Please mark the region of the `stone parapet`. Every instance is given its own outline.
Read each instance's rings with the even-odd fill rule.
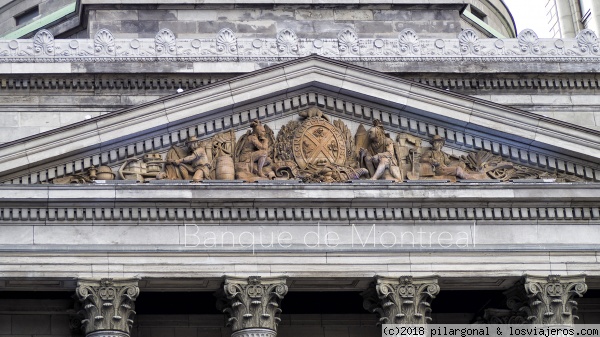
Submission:
[[[141,38],[127,39],[117,38],[107,29],[98,30],[93,39],[55,39],[50,31],[41,30],[31,39],[5,41],[0,44],[0,63],[4,63],[3,72],[8,73],[49,72],[72,72],[72,63],[92,64],[103,63],[192,62],[196,71],[195,65],[226,62],[228,66],[212,68],[213,72],[247,72],[255,69],[255,65],[292,60],[313,54],[349,62],[367,62],[376,69],[382,68],[376,64],[383,64],[388,71],[394,71],[394,62],[435,62],[460,63],[462,68],[471,63],[475,64],[495,62],[501,64],[577,62],[579,71],[585,71],[587,63],[596,64],[600,59],[599,37],[591,30],[584,30],[572,39],[541,39],[530,29],[523,30],[515,39],[480,38],[474,30],[466,29],[459,33],[456,39],[422,38],[411,28],[402,29],[397,38],[359,38],[359,32],[349,28],[339,31],[336,38],[305,38],[290,29],[283,29],[271,38],[259,38],[239,37],[230,28],[223,28],[212,38],[179,38],[169,29],[161,29],[154,38]],[[53,69],[41,69],[43,63],[54,63]],[[34,64],[33,68],[16,66],[21,63]],[[10,62],[14,65],[6,67]]]

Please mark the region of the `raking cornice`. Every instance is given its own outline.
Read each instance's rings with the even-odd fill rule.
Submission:
[[[393,115],[401,116],[403,111],[429,119],[449,122],[456,127],[491,135],[530,147],[544,148],[575,159],[587,161],[595,169],[600,157],[600,132],[475,98],[434,88],[421,84],[389,76],[375,71],[314,55],[266,68],[224,81],[95,118],[9,143],[0,146],[0,170],[3,176],[18,171],[34,172],[35,168],[63,157],[110,149],[118,143],[134,139],[138,141],[144,137],[151,138],[164,133],[177,132],[191,120],[210,118],[228,114],[260,100],[288,97],[308,88],[316,89],[365,100],[388,107]]]

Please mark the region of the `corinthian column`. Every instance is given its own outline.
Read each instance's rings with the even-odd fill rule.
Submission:
[[[280,305],[283,298],[287,293],[286,277],[264,278],[254,276],[247,278],[230,277],[226,275],[223,287],[216,295],[218,297],[217,308],[228,315],[227,326],[230,326],[232,330],[232,337],[275,337],[277,334],[277,326],[280,320],[278,316],[281,312]]]
[[[376,276],[375,280],[367,290],[361,294],[364,299],[363,305],[366,310],[377,313],[379,317],[379,324],[426,324],[431,321],[431,307],[430,303],[440,291],[436,276],[428,277],[419,277],[403,276],[398,279],[386,277]]]
[[[579,317],[575,315],[577,310],[577,302],[574,300],[575,296],[582,297],[587,290],[587,286],[585,283],[585,275],[566,276],[552,275],[545,277],[525,275],[525,290],[529,299],[529,305],[522,310],[526,311],[528,315],[527,320],[534,324],[545,324],[572,325],[577,318]]]
[[[90,279],[80,279],[77,286],[76,293],[79,300],[82,304],[82,313],[85,318],[81,321],[82,327],[87,337],[129,337],[134,315],[134,303],[139,294],[138,279],[127,279],[115,280],[107,278],[98,280]]]

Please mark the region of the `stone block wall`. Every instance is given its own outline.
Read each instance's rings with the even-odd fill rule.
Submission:
[[[16,21],[14,17],[38,5],[39,15],[35,18],[41,18],[52,13],[61,8],[74,2],[74,0],[22,0],[20,1],[13,1],[9,3],[5,0],[3,4],[4,7],[0,9],[0,36],[20,28],[21,27],[26,25],[27,23],[17,26]]]
[[[395,38],[403,29],[412,28],[422,37],[455,38],[461,30],[460,6],[443,6],[436,9],[414,6],[375,5],[331,6],[292,5],[265,5],[246,7],[221,5],[215,7],[205,6],[201,9],[127,9],[123,10],[103,9],[90,9],[88,27],[86,31],[79,32],[75,37],[82,38],[92,38],[99,29],[109,29],[116,38],[153,38],[160,29],[167,28],[174,32],[178,38],[214,38],[221,29],[229,28],[239,37],[254,37],[273,38],[283,29],[291,29],[301,38],[336,38],[339,32],[347,28],[353,28],[361,38],[379,37],[384,38]]]
[[[235,75],[231,74],[217,75],[192,75],[131,74],[123,75],[79,74],[74,76],[66,75],[40,75],[0,76],[0,143],[5,143],[67,125],[83,121],[87,119],[154,100],[169,95],[176,94],[178,87],[186,90],[202,86]]]
[[[164,68],[166,73],[128,74],[94,74],[94,69],[85,69],[82,74],[62,75],[0,75],[0,144],[8,142],[85,120],[86,116],[94,117],[154,100],[169,95],[175,94],[178,88],[188,90],[235,76],[235,73],[211,74],[174,74],[166,69],[178,67],[185,68],[186,64],[157,63],[141,64],[127,66],[153,66],[157,72]],[[561,75],[555,74],[458,74],[404,73],[395,76],[510,106],[600,131],[600,100],[598,96],[600,89],[600,79],[594,74]],[[88,67],[101,66],[111,67],[126,66],[121,64],[88,63]]]
[[[515,37],[516,35],[514,31],[514,24],[507,9],[505,7],[504,3],[499,0],[466,0],[465,2],[474,7],[485,15],[486,15],[484,22],[496,30],[507,38]],[[521,30],[527,27],[520,27]]]

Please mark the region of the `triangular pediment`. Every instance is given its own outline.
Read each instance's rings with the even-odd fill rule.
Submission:
[[[426,147],[435,134],[445,139],[445,151],[460,157],[484,150],[504,161],[544,172],[567,174],[585,180],[600,179],[600,132],[475,98],[392,77],[375,71],[315,56],[305,58],[274,66],[228,80],[57,129],[0,146],[0,181],[26,184],[50,181],[55,178],[81,173],[93,166],[109,166],[115,171],[131,158],[141,158],[144,154],[157,153],[164,157],[172,146],[182,146],[188,138],[194,136],[203,141],[231,129],[237,139],[250,130],[251,121],[259,120],[277,135],[284,125],[294,120],[304,121],[297,113],[317,106],[331,121],[340,120],[352,134],[353,141],[360,124],[368,131],[375,119],[381,121],[381,126],[393,141],[401,134],[411,139],[420,139]]]

